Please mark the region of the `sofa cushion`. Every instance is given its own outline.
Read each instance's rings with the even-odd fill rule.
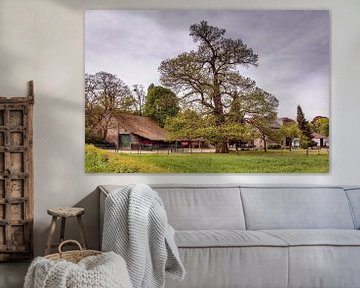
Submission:
[[[356,230],[340,229],[301,229],[299,230],[262,230],[262,232],[266,233],[284,241],[290,246],[320,246],[324,245],[339,246],[360,246],[360,231]]]
[[[231,230],[184,230],[182,231],[176,231],[175,237],[175,241],[178,247],[237,247],[274,246],[287,247],[288,245],[286,242],[278,238],[263,232],[257,231]]]
[[[314,287],[319,288],[337,288],[341,287],[352,288],[360,288],[360,250],[358,246],[325,246],[295,246],[289,247],[289,283],[288,288],[302,288],[306,287],[310,288]]]
[[[166,280],[166,288],[227,288],[231,287],[236,288],[242,287],[255,288],[287,288],[288,280],[288,247],[211,247],[201,248],[179,248],[179,254],[186,271],[186,275],[184,281],[177,281],[169,277]]]
[[[360,229],[360,188],[352,188],[350,189],[346,189],[346,192],[351,205],[352,210],[354,218],[356,229]]]
[[[317,287],[320,288],[332,288],[347,287],[355,288],[359,287],[360,279],[360,231],[355,230],[341,229],[335,230],[320,229],[316,230],[270,230],[262,231],[285,241],[290,245],[289,250],[289,288]]]
[[[240,191],[238,187],[198,187],[157,187],[153,186],[154,190],[156,190],[163,201],[168,218],[169,223],[177,230],[213,230],[220,229],[224,230],[231,229],[240,230],[245,229],[245,223],[240,195]]]
[[[215,229],[224,230],[230,229],[239,230],[245,230],[245,223],[240,194],[240,190],[238,186],[221,186],[187,185],[150,185],[153,189],[157,191],[163,202],[167,215],[169,223],[177,230],[194,230],[198,229],[209,230]],[[117,185],[102,185],[101,188],[105,193],[110,193],[125,186]]]
[[[247,229],[252,230],[281,229],[354,229],[354,224],[348,199],[345,192],[342,188],[322,188],[304,187],[300,188],[272,187],[258,187],[254,188],[248,187],[241,187],[241,195],[243,203]]]

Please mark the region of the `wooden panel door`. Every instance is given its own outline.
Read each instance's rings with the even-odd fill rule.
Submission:
[[[32,257],[33,253],[32,237],[33,215],[33,171],[32,148],[32,125],[33,91],[33,86],[31,81],[30,97],[14,97],[12,98],[0,97],[0,261],[5,261],[22,259]]]
[[[122,149],[130,149],[131,147],[131,135],[129,134],[119,134],[119,141],[120,139],[119,144],[120,142],[119,148]]]

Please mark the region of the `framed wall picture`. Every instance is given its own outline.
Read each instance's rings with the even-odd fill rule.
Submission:
[[[329,10],[260,10],[216,11],[184,10],[86,10],[85,15],[85,172],[90,173],[329,173],[329,135]]]

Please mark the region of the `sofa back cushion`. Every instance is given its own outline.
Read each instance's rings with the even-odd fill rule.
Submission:
[[[274,229],[354,229],[354,223],[348,199],[345,192],[342,188],[335,188],[326,187],[322,188],[316,187],[300,187],[296,188],[276,187],[240,187],[241,195],[243,203],[247,229],[251,230]]]
[[[350,189],[346,189],[346,192],[351,205],[352,210],[354,218],[356,229],[360,229],[360,188],[348,188]]]
[[[159,187],[153,186],[154,190],[156,190],[163,201],[168,218],[169,223],[177,230],[245,230],[245,223],[241,200],[239,187],[207,187],[203,186],[183,187]]]

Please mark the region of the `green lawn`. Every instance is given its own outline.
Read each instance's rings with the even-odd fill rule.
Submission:
[[[85,169],[87,173],[329,173],[329,157],[328,152],[324,150],[318,156],[318,151],[314,150],[311,151],[307,157],[305,150],[287,151],[269,150],[268,152],[254,151],[248,151],[232,152],[228,154],[217,154],[213,153],[191,154],[186,153],[180,154],[136,154],[114,153],[99,149],[90,145],[86,145]]]

